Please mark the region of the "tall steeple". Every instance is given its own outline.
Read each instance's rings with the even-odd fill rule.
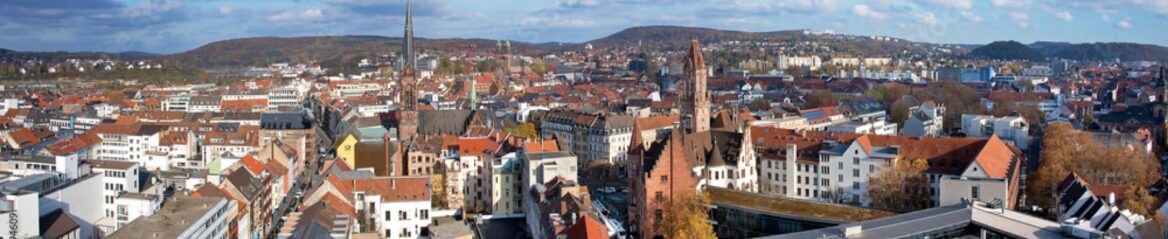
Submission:
[[[708,131],[710,127],[710,115],[711,107],[710,96],[707,90],[707,82],[708,70],[705,65],[701,50],[700,43],[696,40],[692,40],[691,47],[686,62],[685,68],[686,78],[680,93],[681,97],[682,113],[681,118],[685,133],[692,133]]]
[[[403,70],[406,66],[411,68],[416,66],[415,54],[414,50],[413,31],[411,1],[407,0],[406,12],[405,19],[405,25],[403,37],[403,48],[402,52],[403,56]]]
[[[413,140],[416,134],[418,122],[416,85],[418,80],[415,67],[416,65],[413,40],[413,28],[410,1],[407,0],[405,27],[403,37],[402,63],[401,74],[399,81],[400,88],[398,98],[400,102],[400,106],[398,110],[398,137],[401,142],[408,142]]]

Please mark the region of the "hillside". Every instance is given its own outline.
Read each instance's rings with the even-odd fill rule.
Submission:
[[[1018,60],[1041,61],[1045,60],[1044,56],[1038,52],[1023,44],[1016,41],[998,41],[972,50],[968,55],[970,57],[975,58],[999,60]]]
[[[1085,43],[1075,44],[1059,42],[1037,42],[1029,45],[1029,47],[1045,56],[1050,57],[1077,60],[1113,60],[1117,58],[1124,60],[1139,60],[1162,61],[1168,61],[1168,48],[1161,46],[1144,44],[1126,43]]]
[[[777,31],[767,32],[750,32],[723,30],[707,28],[671,26],[646,26],[629,28],[599,39],[592,40],[584,43],[592,44],[594,48],[625,47],[632,47],[640,45],[646,49],[669,50],[678,50],[685,49],[691,40],[695,39],[705,43],[735,41],[770,42],[785,42],[790,43],[813,42],[828,48],[834,53],[840,53],[846,55],[891,56],[902,54],[923,53],[941,45],[935,44],[914,42],[905,40],[885,37],[878,39],[874,37],[830,34],[806,34],[800,30]],[[962,49],[956,49],[960,53],[964,53]]]
[[[401,51],[400,38],[393,38],[377,36],[322,36],[318,37],[303,37],[285,38],[269,37],[236,39],[214,42],[192,50],[165,57],[178,62],[203,67],[242,66],[262,65],[279,62],[299,62],[316,61],[325,67],[331,68],[351,65],[363,58],[370,58],[382,54]],[[475,44],[480,52],[494,50],[496,40],[482,39],[426,39],[418,38],[417,42],[419,54],[430,50],[463,52],[469,44]],[[518,53],[530,53],[538,48],[525,43],[512,42],[513,49]]]
[[[24,52],[0,48],[0,60],[42,60],[54,62],[59,61],[63,61],[69,59],[89,59],[93,58],[106,59],[131,60],[153,59],[162,55],[140,52],[125,52],[117,53],[95,52],[68,52],[64,51],[46,52]]]

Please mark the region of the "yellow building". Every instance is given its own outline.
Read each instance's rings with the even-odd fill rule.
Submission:
[[[355,135],[350,133],[343,137],[336,146],[335,151],[337,157],[341,159],[351,168],[355,166],[356,152],[356,145],[359,141]]]

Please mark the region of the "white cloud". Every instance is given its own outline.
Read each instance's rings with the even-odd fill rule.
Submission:
[[[936,5],[944,8],[951,9],[967,10],[972,9],[973,5],[972,0],[929,0],[930,4]]]
[[[824,12],[831,12],[835,10],[837,6],[836,0],[778,0],[774,6],[780,9],[795,12],[805,13]]]
[[[1133,28],[1133,26],[1129,19],[1124,19],[1126,20],[1122,20],[1116,23],[1116,27],[1123,29],[1129,29]]]
[[[559,6],[564,7],[570,8],[583,7],[594,7],[599,5],[599,4],[598,0],[563,0],[558,3]]]
[[[1019,8],[1024,6],[1029,3],[1028,2],[1027,0],[991,0],[991,4],[996,7],[1015,8]]]
[[[233,8],[225,6],[222,6],[218,8],[218,11],[220,15],[229,15],[234,11]]]
[[[938,19],[934,14],[930,12],[919,14],[916,15],[916,22],[924,26],[931,27],[935,28],[941,26],[941,22]]]
[[[983,18],[975,13],[971,11],[964,11],[960,13],[961,16],[967,20],[974,22],[979,22],[983,21]]]
[[[1029,20],[1029,16],[1027,13],[1015,11],[1016,12],[1010,12],[1010,16],[1016,23],[1018,27],[1024,29],[1028,29],[1030,26]]]
[[[1101,17],[1104,22],[1110,22],[1111,20],[1110,15],[1106,14],[1103,14]]]
[[[873,10],[866,5],[862,4],[857,4],[853,6],[852,13],[858,16],[878,20],[882,20],[886,18],[885,14]]]
[[[524,27],[539,28],[585,28],[597,26],[596,22],[590,20],[574,19],[563,19],[556,17],[551,18],[535,17],[526,17],[519,22],[520,25]]]
[[[306,21],[319,20],[325,18],[321,9],[308,9],[303,11],[286,11],[271,15],[266,18],[266,20],[271,21]]]
[[[1054,16],[1059,19],[1063,21],[1068,21],[1068,22],[1073,20],[1073,17],[1070,12],[1066,11],[1064,11],[1055,13],[1054,12]]]

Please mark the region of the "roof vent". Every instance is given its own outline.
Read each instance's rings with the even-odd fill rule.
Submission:
[[[862,225],[856,224],[858,225],[854,225],[850,226],[844,228],[844,236],[846,237],[850,237],[857,236],[862,233]]]

